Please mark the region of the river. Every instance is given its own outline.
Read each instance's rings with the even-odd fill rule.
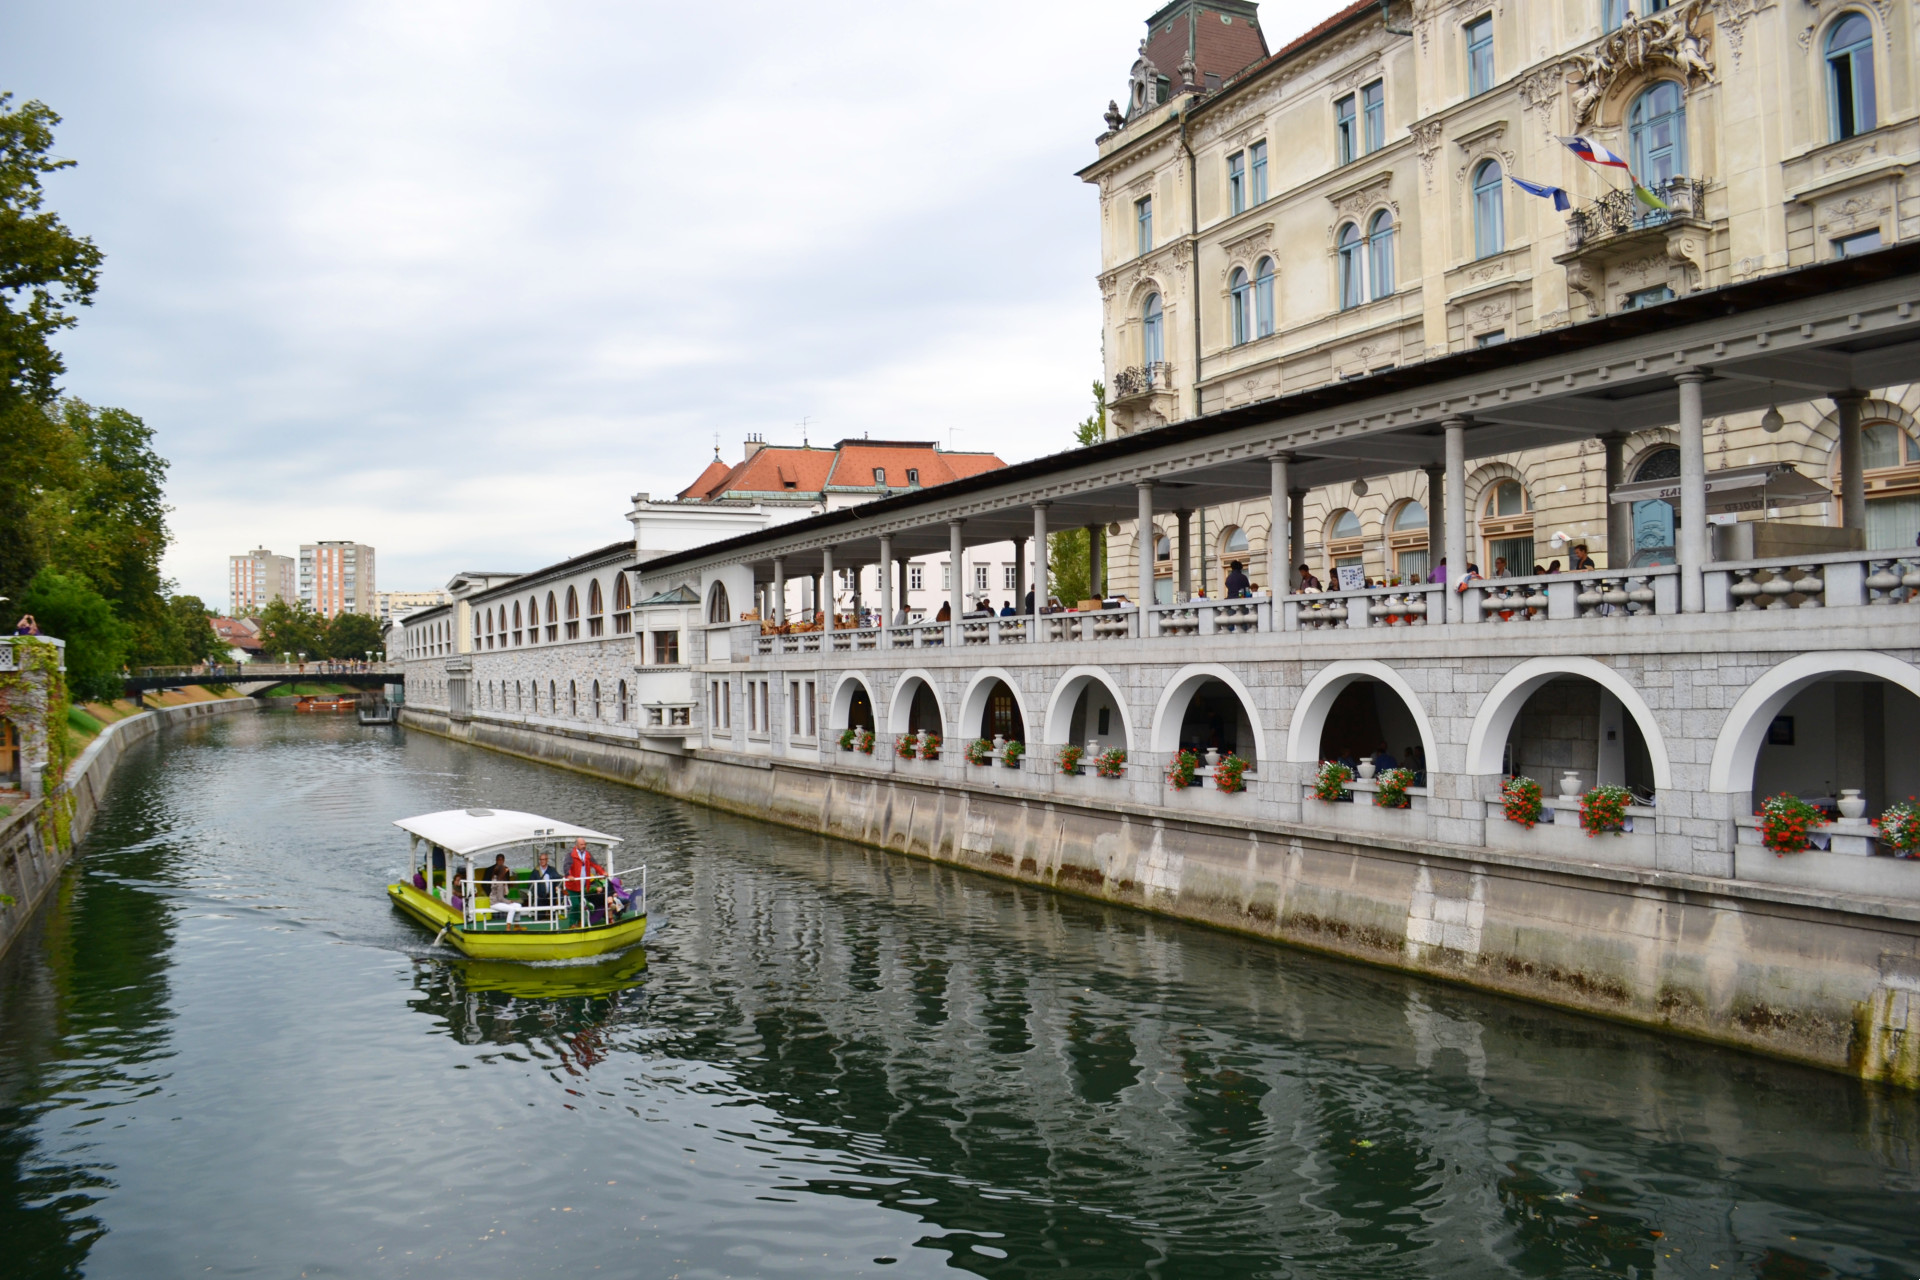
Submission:
[[[1825,1074],[1086,903],[723,814],[407,731],[265,712],[215,719],[141,743],[121,765],[98,823],[38,924],[0,964],[0,1274],[10,1277],[365,1276],[981,1276],[1168,1277],[1920,1276],[1920,1110],[1912,1097]],[[655,915],[644,951],[584,970],[472,966],[391,909],[382,888],[406,859],[394,817],[473,804],[533,810],[623,835],[650,865]]]

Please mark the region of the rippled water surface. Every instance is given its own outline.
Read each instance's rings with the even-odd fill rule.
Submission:
[[[708,811],[417,734],[288,715],[237,715],[143,743],[122,766],[99,824],[39,925],[0,965],[0,1276],[807,1276],[936,1274],[1201,1277],[1920,1276],[1914,1100],[1828,1076],[1085,904]],[[391,910],[382,889],[406,856],[394,817],[475,803],[542,811],[624,835],[650,862],[656,916],[644,951],[584,971],[470,965]]]

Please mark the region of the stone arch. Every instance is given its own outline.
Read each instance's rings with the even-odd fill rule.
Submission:
[[[853,671],[843,673],[835,687],[831,703],[829,727],[836,732],[850,726],[864,705],[869,724],[873,724],[873,709],[875,705],[871,691],[872,685],[863,672]]]
[[[1920,697],[1920,668],[1885,653],[1867,651],[1840,651],[1800,654],[1780,662],[1752,682],[1729,709],[1714,747],[1709,770],[1708,791],[1725,794],[1750,794],[1754,772],[1769,726],[1787,703],[1802,690],[1826,677],[1848,675],[1873,677]]]
[[[949,736],[937,684],[930,673],[922,669],[912,669],[901,673],[895,684],[887,718],[887,728],[889,733],[900,734],[917,731],[913,722],[916,705],[924,706],[920,695],[923,690],[933,701],[935,724],[931,727],[922,725],[918,728],[927,728],[943,737]]]
[[[1316,764],[1327,717],[1339,695],[1357,680],[1370,679],[1386,686],[1399,696],[1414,720],[1429,776],[1443,768],[1429,718],[1413,687],[1394,669],[1376,660],[1343,660],[1328,665],[1315,675],[1302,692],[1289,726],[1287,758],[1291,763]]]
[[[1071,722],[1082,694],[1095,685],[1104,689],[1118,712],[1120,749],[1131,749],[1134,738],[1129,704],[1118,682],[1103,668],[1096,666],[1076,666],[1067,670],[1056,684],[1049,701],[1045,724],[1045,741],[1050,744],[1063,745],[1072,742]],[[1081,742],[1088,736],[1083,732]]]
[[[1514,724],[1531,695],[1556,678],[1572,677],[1590,680],[1615,697],[1635,722],[1645,742],[1650,757],[1656,790],[1666,792],[1673,786],[1670,760],[1651,708],[1635,686],[1616,670],[1592,658],[1574,656],[1529,658],[1505,674],[1483,698],[1470,732],[1464,771],[1467,775],[1496,776],[1502,772],[1503,754]],[[1544,788],[1552,791],[1551,780],[1541,780]]]
[[[997,684],[1004,684],[1013,697],[1022,728],[1029,733],[1036,722],[1019,683],[1011,672],[1000,668],[982,668],[975,673],[962,696],[960,717],[956,725],[957,736],[966,740],[976,736],[986,713],[989,699]]]
[[[1151,745],[1153,751],[1168,755],[1178,749],[1180,735],[1187,711],[1195,696],[1208,681],[1217,681],[1226,686],[1239,700],[1246,712],[1254,739],[1254,763],[1271,758],[1258,705],[1245,684],[1230,668],[1219,664],[1188,664],[1179,670],[1162,690],[1154,712]]]
[[[1464,488],[1467,497],[1466,504],[1470,523],[1478,519],[1488,491],[1501,480],[1513,480],[1521,485],[1531,503],[1534,492],[1528,477],[1520,468],[1510,463],[1497,461],[1486,463],[1475,469],[1467,478]]]

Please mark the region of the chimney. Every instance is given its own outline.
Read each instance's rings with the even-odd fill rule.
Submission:
[[[743,460],[750,459],[765,446],[764,437],[759,433],[750,433],[745,439]]]

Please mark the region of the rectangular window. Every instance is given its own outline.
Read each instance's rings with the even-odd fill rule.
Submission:
[[[801,733],[801,714],[800,683],[792,680],[789,684],[790,722],[790,734],[794,737],[799,737]]]
[[[1468,95],[1473,96],[1489,91],[1494,83],[1493,38],[1491,16],[1484,16],[1467,24],[1465,28],[1468,66]]]
[[[1263,141],[1252,143],[1249,149],[1250,161],[1250,201],[1254,206],[1264,203],[1267,198],[1267,144]]]
[[[614,617],[614,628],[615,634],[629,634],[632,629],[632,615],[627,613],[616,613]]]
[[[729,732],[731,728],[731,680],[721,681],[721,710],[723,725]]]
[[[1014,591],[1018,585],[1018,566],[1014,564],[1003,565],[1003,590]]]
[[[1619,28],[1624,22],[1631,8],[1629,0],[1602,0],[1603,32],[1610,33]]]
[[[1833,255],[1837,258],[1845,258],[1873,251],[1882,247],[1881,231],[1875,229],[1838,238],[1832,241]]]
[[[951,591],[952,587],[952,566],[950,562],[942,563],[941,588],[943,593]]]
[[[1675,295],[1668,285],[1661,285],[1650,288],[1634,291],[1627,294],[1623,303],[1622,310],[1633,310],[1657,305],[1673,299]]]
[[[760,697],[760,724],[762,732],[770,733],[770,682],[761,680],[759,689]]]
[[[974,589],[978,592],[986,592],[989,588],[989,565],[975,565],[974,580]]]
[[[1354,95],[1347,95],[1335,103],[1337,164],[1344,165],[1353,161],[1358,153],[1356,130],[1356,101]]]
[[[1369,154],[1384,146],[1385,127],[1384,112],[1384,81],[1377,81],[1361,89],[1361,102],[1363,118],[1364,150]]]
[[[805,726],[804,732],[807,737],[817,737],[817,723],[816,719],[817,699],[814,681],[807,681],[804,686]]]
[[[1475,347],[1482,349],[1502,344],[1508,341],[1508,334],[1502,330],[1478,335],[1475,339]]]
[[[1230,210],[1234,215],[1243,212],[1247,206],[1247,187],[1245,166],[1246,156],[1244,152],[1237,152],[1227,157]]]
[[[603,635],[604,627],[604,619],[600,617],[593,617],[588,620],[588,633],[590,637],[598,637]]]
[[[749,733],[755,733],[759,732],[758,709],[755,682],[749,681],[746,685],[747,698],[748,726]]]
[[[675,631],[655,631],[653,635],[653,662],[657,665],[678,665],[680,660],[679,655],[679,633]]]
[[[1145,197],[1136,202],[1137,243],[1137,253],[1141,256],[1148,254],[1153,249],[1153,221],[1151,197]]]

